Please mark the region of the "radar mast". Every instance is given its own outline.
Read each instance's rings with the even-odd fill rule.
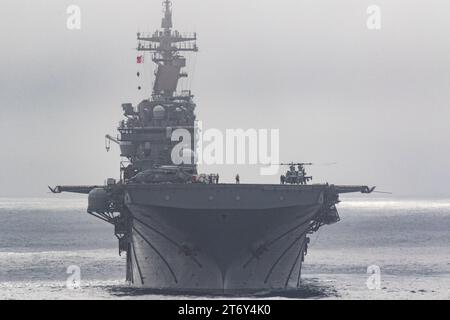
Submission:
[[[197,52],[198,48],[196,43],[197,37],[197,33],[187,34],[183,34],[173,29],[172,8],[172,1],[163,1],[163,7],[162,30],[158,30],[151,34],[138,33],[137,38],[139,42],[137,50],[141,52],[149,52],[153,53],[152,60],[158,65],[155,73],[156,77],[153,88],[152,96],[161,98],[169,99],[175,95],[179,79],[188,76],[186,72],[181,71],[186,65],[186,59],[179,52]]]

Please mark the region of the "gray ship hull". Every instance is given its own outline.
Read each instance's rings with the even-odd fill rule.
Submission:
[[[119,252],[127,252],[127,267],[126,278],[135,287],[170,292],[216,293],[221,294],[272,292],[295,290],[300,286],[301,267],[308,248],[308,234],[317,231],[321,226],[335,223],[340,220],[336,208],[340,194],[358,192],[369,194],[376,189],[365,186],[315,185],[265,185],[183,184],[112,183],[103,187],[95,186],[59,186],[49,189],[55,193],[67,192],[89,194],[88,213],[115,226],[115,234],[119,240]]]
[[[125,197],[126,207],[132,217],[130,247],[128,251],[128,278],[134,287],[158,290],[188,292],[231,293],[292,290],[299,287],[302,262],[306,253],[308,240],[307,235],[311,230],[317,215],[324,210],[324,187],[225,185],[180,186],[161,185],[163,186],[130,186]]]

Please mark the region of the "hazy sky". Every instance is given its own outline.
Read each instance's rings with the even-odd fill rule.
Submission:
[[[196,97],[198,116],[208,128],[279,128],[281,137],[281,157],[283,161],[338,162],[337,166],[315,166],[311,170],[316,182],[376,185],[397,195],[434,196],[450,196],[450,2],[434,0],[340,0],[174,0],[174,24],[179,31],[197,31],[200,50],[189,69],[195,76],[191,87]],[[104,148],[104,134],[113,134],[121,117],[121,102],[138,102],[149,95],[150,83],[144,83],[144,91],[138,92],[136,72],[143,69],[136,64],[136,31],[153,31],[160,26],[161,0],[102,1],[96,0],[2,0],[0,14],[0,128],[1,142],[0,196],[45,196],[47,184],[100,184],[108,177],[118,177],[119,153],[115,148],[108,154]],[[258,177],[259,168],[214,167],[203,170],[221,173],[223,179],[231,181],[236,173],[240,173],[242,182],[278,182],[278,177]],[[82,11],[82,29],[70,32],[66,27],[66,9],[69,4],[78,4]],[[367,6],[377,4],[382,9],[382,30],[372,32],[366,28]],[[152,66],[149,62],[144,76],[149,77]]]

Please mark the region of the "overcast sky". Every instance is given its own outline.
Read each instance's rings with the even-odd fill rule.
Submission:
[[[191,87],[196,97],[198,117],[210,128],[280,128],[282,161],[338,162],[336,166],[317,166],[310,169],[317,182],[375,185],[396,195],[427,196],[450,196],[450,2],[434,0],[340,0],[174,0],[174,25],[180,31],[196,31],[199,37],[195,68],[192,58],[189,69],[194,76]],[[153,31],[161,25],[161,0],[121,1],[101,0],[2,0],[0,14],[0,129],[1,143],[0,196],[45,196],[47,184],[100,184],[108,177],[118,177],[119,153],[117,148],[106,154],[104,147],[104,134],[113,134],[122,115],[120,105],[125,102],[137,103],[150,94],[150,84],[136,80],[136,71],[144,71],[136,63],[136,31]],[[279,177],[260,177],[258,168],[215,167],[202,170],[221,173],[222,179],[231,181],[238,171],[242,182],[278,182]],[[81,31],[71,31],[66,28],[66,10],[69,4],[79,4],[82,14]],[[367,7],[374,3],[382,9],[382,29],[378,31],[366,29]],[[153,66],[148,62],[144,78],[148,78]],[[145,88],[140,92],[136,89],[140,84]]]

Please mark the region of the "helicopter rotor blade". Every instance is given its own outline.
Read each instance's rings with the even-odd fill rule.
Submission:
[[[331,166],[338,165],[338,162],[327,162],[325,163],[321,163],[317,165],[324,166]]]
[[[270,164],[272,165],[285,166],[289,166],[293,165],[298,166],[298,165],[307,166],[333,166],[338,165],[338,162],[324,162],[322,163],[288,163]]]
[[[373,193],[384,194],[388,194],[392,195],[393,193],[392,192],[380,191],[373,191]]]

